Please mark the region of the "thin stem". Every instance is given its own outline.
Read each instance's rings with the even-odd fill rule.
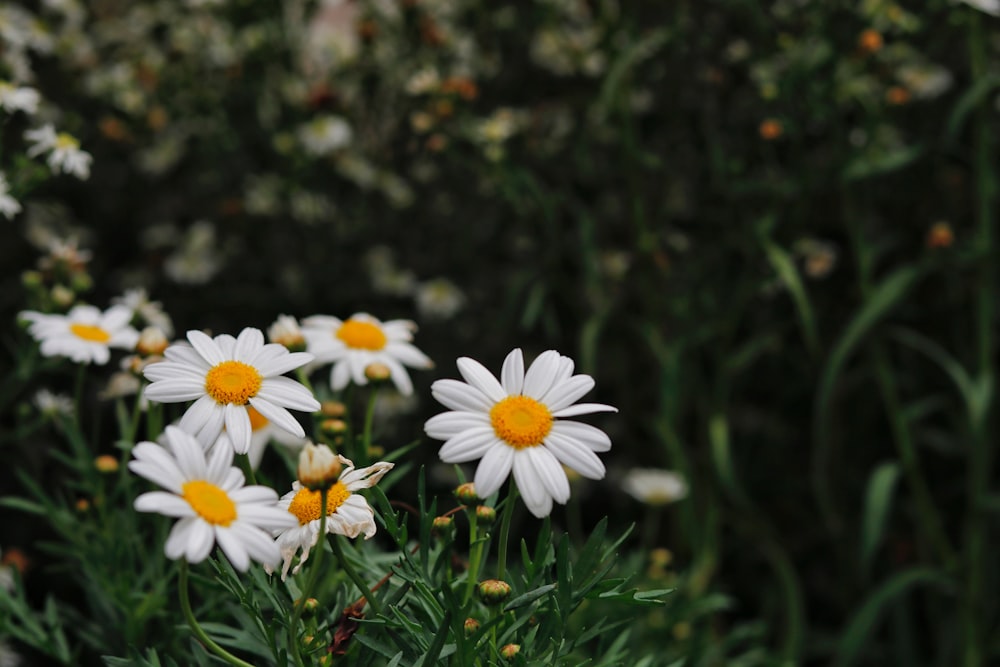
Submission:
[[[369,587],[357,572],[351,563],[345,556],[341,547],[340,540],[337,536],[333,536],[331,543],[335,554],[341,567],[359,590],[372,608],[376,614],[381,614],[382,610],[381,606],[377,599],[373,596]]]
[[[326,533],[327,515],[327,503],[329,487],[325,487],[320,490],[320,523],[317,542],[315,549],[317,552],[310,566],[309,574],[306,585],[302,592],[300,599],[295,604],[295,609],[288,629],[289,635],[289,648],[296,665],[303,665],[300,653],[298,634],[298,625],[305,607],[306,602],[314,593],[321,573],[325,550],[323,537]]]
[[[83,395],[85,384],[87,364],[78,364],[76,374],[74,386],[74,402],[76,410],[76,422],[81,433],[82,429],[81,417],[83,413]]]
[[[188,563],[183,558],[180,562],[179,577],[179,595],[181,607],[188,625],[199,640],[209,649],[218,656],[230,664],[240,667],[253,667],[253,665],[234,656],[211,639],[198,623],[191,608],[188,591]]]
[[[478,523],[475,508],[468,508],[467,514],[470,522],[469,537],[470,562],[467,574],[466,589],[463,602],[463,606],[468,605],[471,599],[477,581],[482,555],[482,543],[477,543]]]
[[[514,505],[518,496],[518,490],[513,478],[511,478],[507,497],[505,501],[504,512],[501,521],[499,539],[497,561],[498,559],[497,579],[503,581],[506,573],[506,565],[509,531]]]
[[[257,483],[254,470],[248,454],[246,453],[236,455],[236,460],[250,485],[256,485]],[[325,515],[321,520],[325,519]]]
[[[359,467],[367,465],[369,458],[369,452],[372,444],[373,426],[375,407],[377,395],[377,389],[373,386],[369,393],[369,397],[366,409],[362,437],[361,452],[359,452],[359,457],[361,461]]]

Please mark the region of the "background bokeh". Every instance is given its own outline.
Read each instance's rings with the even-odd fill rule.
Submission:
[[[640,523],[627,545],[642,570],[652,547],[667,547],[676,600],[649,632],[695,664],[984,665],[996,657],[995,497],[989,493],[996,412],[995,144],[1000,37],[991,2],[798,0],[696,2],[408,0],[322,2],[49,0],[0,6],[0,77],[37,88],[45,99],[37,115],[4,115],[0,162],[25,210],[7,225],[0,253],[5,339],[16,338],[15,314],[28,305],[22,280],[57,239],[72,239],[94,254],[87,268],[94,284],[78,296],[102,307],[129,288],[144,287],[178,328],[235,333],[247,325],[264,329],[280,315],[368,313],[418,322],[416,344],[438,364],[432,372],[414,372],[415,401],[385,401],[383,447],[399,447],[420,435],[422,421],[439,410],[427,390],[433,379],[456,376],[455,357],[472,356],[496,372],[509,349],[560,350],[598,381],[590,400],[616,405],[621,413],[598,420],[614,441],[603,483],[579,482],[583,527],[608,514],[616,527]],[[43,177],[25,154],[24,131],[47,120],[74,135],[94,159],[89,180]],[[688,477],[690,496],[654,511],[621,492],[621,479],[633,465],[673,469]],[[27,442],[4,442],[5,451],[39,475],[48,464]],[[34,539],[36,528],[6,524],[2,541]],[[30,386],[8,395],[10,415],[30,399]],[[26,291],[39,297],[55,283],[48,273]],[[437,446],[426,441],[417,456],[433,468]]]

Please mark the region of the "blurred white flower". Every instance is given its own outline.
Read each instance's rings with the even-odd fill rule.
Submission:
[[[133,349],[138,339],[138,332],[130,326],[131,312],[123,306],[114,306],[103,312],[91,305],[77,305],[65,315],[40,313],[36,311],[22,311],[17,318],[30,321],[28,332],[41,343],[40,349],[43,356],[65,356],[78,363],[106,364],[110,357],[110,348]]]
[[[419,284],[415,293],[415,300],[418,311],[421,317],[428,319],[446,320],[454,316],[463,306],[466,299],[464,294],[456,285],[446,278],[440,277]]]
[[[967,5],[978,10],[996,17],[1000,17],[1000,0],[958,0],[959,2],[963,2]]]
[[[916,99],[929,99],[937,97],[947,91],[952,85],[953,77],[950,71],[941,66],[927,63],[912,65],[903,65],[897,72],[897,76],[900,81],[912,94]]]
[[[38,91],[30,87],[18,86],[9,82],[0,80],[0,106],[9,113],[13,113],[19,110],[28,114],[32,114],[36,113],[40,99]]]
[[[268,339],[272,343],[280,344],[292,351],[303,351],[305,348],[305,339],[298,322],[294,317],[288,315],[282,314],[277,319],[267,330]]]
[[[688,485],[683,476],[668,470],[645,468],[633,468],[626,475],[623,482],[624,490],[639,501],[651,505],[664,505],[685,498],[688,493]]]
[[[72,414],[75,408],[73,401],[69,396],[58,394],[44,388],[37,391],[33,398],[33,404],[43,415],[50,416],[60,415],[61,416],[68,416]]]
[[[163,309],[162,304],[157,301],[151,301],[146,288],[133,288],[126,290],[122,296],[113,298],[111,303],[121,304],[132,310],[134,315],[138,315],[144,323],[157,328],[168,338],[173,338],[174,330],[171,318]]]
[[[329,115],[318,117],[298,129],[298,137],[301,144],[307,153],[314,156],[323,156],[348,146],[351,142],[353,134],[351,127],[344,119],[338,116]]]
[[[82,180],[89,178],[92,155],[80,149],[79,141],[67,133],[57,133],[51,123],[38,128],[26,131],[24,135],[25,139],[33,144],[26,153],[29,158],[48,153],[47,163],[53,173],[57,174],[63,172],[73,175]]]
[[[221,269],[222,263],[216,248],[216,234],[213,225],[206,221],[200,221],[193,224],[186,234],[180,246],[164,261],[164,270],[167,276],[179,284],[197,285],[206,283]]]
[[[9,220],[14,218],[22,209],[20,203],[14,197],[10,195],[10,188],[5,175],[0,171],[0,213]]]

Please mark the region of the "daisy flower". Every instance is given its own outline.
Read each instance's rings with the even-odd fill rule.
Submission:
[[[296,436],[281,428],[251,406],[247,410],[251,431],[250,444],[247,453],[252,468],[256,470],[260,464],[266,447],[272,440],[290,448],[300,448],[306,443],[306,438]],[[227,431],[224,429],[212,447],[225,447],[235,451]]]
[[[623,481],[623,487],[625,491],[637,500],[646,504],[656,506],[668,504],[685,498],[688,493],[688,485],[684,477],[673,471],[649,468],[633,468],[626,475]]]
[[[80,149],[79,140],[64,132],[57,133],[51,124],[47,124],[39,128],[26,131],[24,135],[25,139],[33,143],[26,153],[28,157],[34,157],[48,152],[47,163],[54,174],[62,172],[74,175],[83,181],[89,178],[92,155]]]
[[[163,403],[195,401],[184,414],[178,426],[195,436],[206,449],[217,440],[224,425],[235,453],[248,453],[252,440],[251,407],[279,427],[299,437],[306,435],[302,427],[287,410],[292,409],[310,412],[319,411],[320,405],[307,388],[282,374],[312,361],[312,355],[305,353],[291,353],[281,345],[265,344],[262,332],[255,328],[244,328],[237,338],[223,334],[213,338],[199,331],[187,331],[189,344],[180,343],[169,346],[164,353],[166,360],[148,365],[143,372],[151,384],[146,387],[144,396],[150,400]]]
[[[29,87],[21,86],[5,81],[0,80],[0,105],[7,113],[13,113],[20,110],[30,115],[36,113],[41,97],[37,90]]]
[[[481,459],[473,478],[479,496],[485,498],[497,491],[511,472],[529,510],[538,518],[551,513],[552,499],[564,505],[570,497],[570,486],[562,464],[590,479],[602,479],[606,469],[595,453],[610,450],[611,440],[604,432],[592,426],[563,418],[591,413],[618,410],[605,404],[574,403],[594,387],[594,380],[588,375],[573,375],[574,361],[553,350],[542,353],[525,372],[521,349],[515,349],[504,359],[500,382],[481,364],[470,358],[459,358],[456,365],[466,382],[449,379],[438,380],[432,386],[433,397],[452,410],[435,416],[424,424],[427,436],[445,441],[438,455],[446,463],[461,463]]]
[[[169,448],[150,442],[140,442],[133,450],[134,459],[127,465],[132,472],[163,487],[166,491],[147,492],[135,499],[134,506],[137,511],[158,513],[180,519],[173,527],[165,544],[166,557],[176,560],[183,557],[190,563],[198,563],[207,557],[216,542],[236,569],[246,572],[251,559],[269,565],[280,561],[280,553],[270,533],[295,524],[294,518],[277,506],[277,492],[262,486],[244,486],[244,474],[232,464],[232,450],[225,448],[215,448],[207,460],[203,449],[193,437],[176,427],[168,426],[165,435]]]
[[[401,394],[408,395],[412,393],[413,387],[404,365],[416,368],[431,368],[433,364],[430,359],[410,343],[417,325],[407,320],[392,320],[383,322],[366,313],[357,313],[345,321],[332,316],[316,315],[303,319],[302,330],[307,342],[307,348],[316,358],[317,363],[333,362],[330,383],[333,390],[342,390],[352,381],[358,385],[368,384],[365,369],[372,364],[381,363],[390,369],[391,379]]]
[[[364,497],[353,492],[372,487],[390,470],[394,467],[393,463],[379,462],[363,469],[355,469],[352,461],[338,454],[339,460],[344,467],[337,482],[328,489],[326,532],[355,538],[362,534],[369,540],[376,532],[374,513]],[[321,519],[320,491],[311,491],[295,480],[292,490],[280,499],[278,505],[297,520],[297,525],[277,533],[277,544],[283,560],[282,579],[286,578],[291,564],[297,552],[302,551],[299,561],[292,573],[296,575],[308,558],[310,551],[318,542]]]
[[[40,313],[36,311],[24,311],[19,314],[19,318],[30,322],[28,332],[41,343],[40,349],[43,356],[65,356],[78,363],[106,364],[110,357],[110,348],[133,349],[140,334],[128,324],[133,314],[129,309],[121,306],[114,306],[103,312],[91,305],[77,305],[65,315]]]
[[[10,193],[10,186],[4,174],[0,171],[0,214],[9,220],[14,218],[17,214],[21,212],[22,208],[20,204]]]

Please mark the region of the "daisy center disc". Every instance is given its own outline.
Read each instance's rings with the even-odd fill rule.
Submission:
[[[387,342],[387,338],[379,326],[369,322],[354,320],[348,320],[341,325],[334,335],[350,348],[372,350],[380,350],[384,348]]]
[[[320,519],[321,492],[301,488],[291,500],[288,511],[296,517],[301,525],[306,525],[312,521]],[[329,488],[327,497],[326,510],[327,515],[334,514],[339,507],[344,503],[351,494],[341,482],[337,482]]]
[[[106,331],[100,327],[93,325],[75,323],[69,326],[71,332],[79,338],[87,341],[101,343],[106,343],[111,339],[111,335]]]
[[[212,483],[202,480],[186,482],[182,487],[182,496],[202,519],[211,524],[215,525],[228,526],[237,518],[236,506],[225,491]]]
[[[519,395],[508,397],[495,404],[489,413],[492,426],[497,436],[516,449],[540,445],[551,429],[553,421],[551,413],[545,405],[527,396]]]
[[[205,386],[206,391],[218,404],[229,404],[246,405],[251,397],[255,396],[262,386],[262,378],[259,372],[251,366],[238,361],[225,361],[211,368],[206,375]]]
[[[251,406],[247,406],[247,411],[252,431],[256,432],[264,428],[269,424],[269,420]]]

